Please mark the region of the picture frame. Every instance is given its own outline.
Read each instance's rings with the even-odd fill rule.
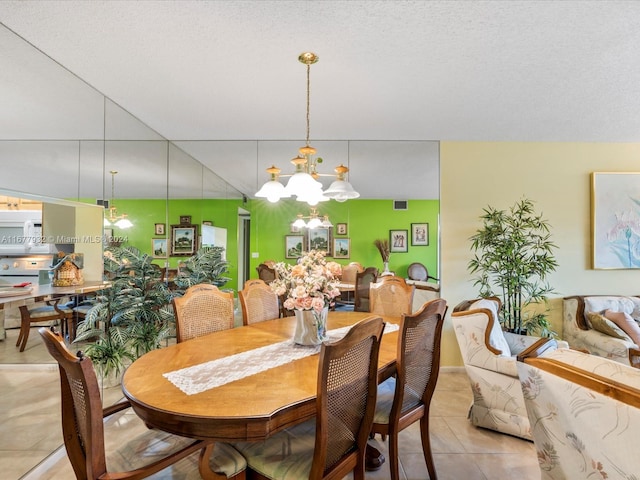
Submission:
[[[190,256],[194,254],[196,249],[196,243],[198,239],[197,225],[192,225],[180,224],[180,225],[171,225],[171,244],[170,256]]]
[[[114,239],[114,235],[113,228],[108,228],[108,227],[103,229],[103,246],[109,246],[110,244]]]
[[[165,233],[166,227],[164,223],[155,223],[154,226],[154,234],[157,235],[165,235]]]
[[[336,235],[347,235],[347,223],[337,223],[336,226]]]
[[[408,252],[408,229],[399,229],[397,230],[389,230],[389,241],[390,253],[404,253]]]
[[[313,250],[321,250],[326,252],[326,256],[332,256],[332,248],[333,244],[332,231],[332,227],[319,227],[308,230],[308,251]]]
[[[634,246],[640,241],[640,235],[628,226],[640,222],[640,200],[638,192],[640,191],[640,172],[592,172],[591,179],[591,205],[592,269],[640,269],[640,259],[635,254]]]
[[[212,221],[204,220],[202,221],[202,225],[209,226],[213,226],[213,222]]]
[[[333,243],[333,258],[343,258],[347,259],[350,258],[350,238],[334,238]]]
[[[179,218],[180,224],[183,225],[190,225],[191,223],[191,218],[193,218],[189,215],[181,215]]]
[[[306,244],[306,240],[304,235],[285,235],[285,258],[292,259],[301,257],[304,250]]]
[[[411,223],[411,246],[429,246],[429,223]]]
[[[152,254],[153,258],[168,258],[168,240],[165,238],[152,238],[151,241]]]
[[[301,228],[292,224],[290,226],[290,233],[299,233],[301,232]]]

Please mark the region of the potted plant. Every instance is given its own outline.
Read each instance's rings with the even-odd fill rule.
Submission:
[[[543,336],[554,336],[547,318],[547,296],[554,292],[547,280],[548,275],[555,270],[558,265],[553,253],[556,246],[551,239],[550,226],[541,214],[536,213],[532,201],[526,198],[517,202],[506,211],[488,206],[480,217],[483,226],[470,238],[474,256],[468,265],[469,272],[476,275],[474,285],[480,286],[480,297],[498,296],[502,301],[502,307],[499,314],[504,329],[518,333],[530,332]],[[544,311],[536,311],[536,306],[544,303]]]
[[[143,354],[160,346],[161,341],[168,337],[172,330],[174,319],[170,303],[171,293],[162,278],[161,270],[151,263],[152,257],[141,252],[136,247],[110,247],[105,252],[104,265],[106,277],[111,280],[111,287],[101,291],[96,295],[95,304],[87,313],[84,321],[79,323],[76,342],[98,339],[93,343],[88,345],[85,352],[95,362],[98,373],[106,376],[112,371],[118,374],[125,368],[126,362],[134,360]]]
[[[197,284],[206,283],[221,287],[231,279],[224,276],[228,271],[228,262],[223,259],[222,255],[224,251],[223,247],[214,246],[212,247],[203,247],[196,252],[196,254],[184,261],[179,274],[174,281],[177,288],[176,291],[181,294],[189,287]]]

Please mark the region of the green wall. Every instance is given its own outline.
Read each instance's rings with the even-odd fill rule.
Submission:
[[[192,224],[201,225],[203,221],[211,221],[213,225],[227,229],[227,259],[229,263],[229,277],[235,280],[238,276],[237,267],[238,262],[237,253],[237,237],[238,207],[242,206],[242,200],[196,199],[179,199],[175,200],[153,199],[118,199],[115,203],[119,215],[125,212],[135,226],[125,230],[114,228],[114,236],[123,236],[127,238],[126,245],[134,246],[147,254],[151,254],[151,239],[164,237],[160,235],[155,235],[155,223],[165,223],[165,237],[170,239],[171,231],[171,225],[179,225],[180,216],[190,215]],[[169,268],[176,268],[180,260],[186,257],[170,257],[166,259],[158,259],[153,262],[164,267],[167,260]],[[235,289],[236,283],[232,280],[225,287]]]
[[[347,235],[339,235],[338,238],[350,238],[351,244],[350,259],[335,259],[338,263],[346,264],[352,261],[360,262],[364,266],[374,266],[382,270],[383,266],[380,255],[373,243],[376,238],[389,238],[389,229],[406,229],[411,235],[411,223],[429,223],[429,246],[412,246],[409,240],[408,253],[392,253],[390,257],[390,270],[401,276],[406,276],[407,267],[413,262],[421,262],[427,267],[431,275],[438,277],[439,200],[409,200],[407,210],[393,210],[393,200],[351,200],[342,203],[333,201],[321,203],[318,207],[319,215],[328,215],[334,226],[338,223],[347,223]],[[253,200],[247,209],[251,211],[251,251],[258,254],[258,258],[251,258],[251,277],[258,276],[255,269],[259,263],[269,259],[294,263],[295,260],[285,259],[284,237],[291,234],[290,225],[299,213],[308,216],[311,209],[305,204],[292,200],[283,200],[275,204],[265,201]]]
[[[180,216],[190,215],[192,224],[201,225],[203,221],[211,221],[213,226],[227,228],[227,259],[230,265],[229,277],[234,279],[225,286],[235,290],[237,285],[238,269],[238,207],[250,211],[251,224],[250,239],[250,251],[259,255],[250,259],[250,278],[257,278],[256,266],[265,260],[286,261],[292,263],[296,260],[285,258],[285,236],[293,234],[290,226],[298,213],[308,216],[311,209],[305,204],[292,200],[284,200],[274,204],[259,200],[251,200],[245,204],[240,200],[196,199],[173,200],[155,199],[117,199],[116,205],[119,215],[125,211],[135,226],[127,230],[114,229],[114,236],[126,236],[128,245],[134,246],[146,253],[151,253],[151,238],[162,238],[154,233],[156,223],[166,223],[166,238],[170,238],[171,226],[179,224]],[[411,223],[429,223],[429,246],[412,246],[410,240],[407,253],[393,252],[390,257],[390,270],[401,276],[406,276],[407,267],[413,262],[421,262],[427,267],[431,275],[439,278],[438,250],[440,201],[434,200],[409,200],[407,210],[393,210],[393,200],[351,200],[343,203],[332,201],[322,203],[318,208],[319,215],[328,215],[334,226],[338,223],[347,223],[347,234],[333,237],[350,239],[350,259],[333,259],[343,265],[355,260],[365,266],[374,266],[382,270],[383,266],[380,255],[373,243],[376,238],[389,238],[389,230],[406,230],[411,236]],[[182,257],[170,257],[166,259],[158,259],[153,262],[164,267],[167,260],[169,268],[176,268]]]

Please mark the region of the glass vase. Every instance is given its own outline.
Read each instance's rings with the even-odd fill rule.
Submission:
[[[325,306],[322,311],[318,312],[314,310],[294,310],[296,320],[296,324],[293,342],[300,345],[314,346],[322,343],[326,338],[326,326],[328,311],[328,306]]]

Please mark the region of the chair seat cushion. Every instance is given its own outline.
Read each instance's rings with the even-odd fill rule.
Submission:
[[[309,478],[315,445],[315,418],[280,432],[262,442],[246,442],[234,443],[233,445],[246,459],[248,466],[253,470],[269,478],[281,480],[297,480]]]
[[[170,434],[159,430],[151,429],[121,443],[115,451],[107,451],[107,471],[112,472],[121,472],[134,470],[166,457],[176,451],[187,446],[195,440]],[[215,443],[209,464],[212,471],[225,474],[227,477],[231,477],[245,470],[247,465],[243,456],[229,444],[221,443]]]
[[[390,378],[379,384],[377,390],[376,410],[375,411],[373,423],[387,425],[389,422],[389,418],[395,394],[396,382],[395,376]]]
[[[58,314],[58,313],[53,306],[40,306],[42,307],[37,307],[29,310],[30,317],[33,319],[34,318],[46,317]],[[67,307],[62,306],[58,308],[64,313],[69,313],[70,311]]]

